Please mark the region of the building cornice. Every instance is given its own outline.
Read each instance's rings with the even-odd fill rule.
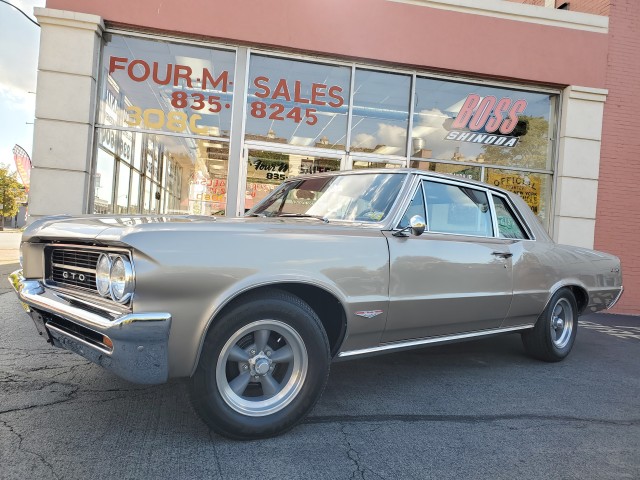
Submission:
[[[608,33],[609,17],[555,9],[500,0],[386,0],[393,2],[452,11],[469,14],[473,14],[556,27],[573,29],[606,34]]]

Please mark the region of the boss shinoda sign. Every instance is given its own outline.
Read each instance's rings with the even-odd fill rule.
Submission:
[[[449,140],[507,147],[514,147],[518,142],[518,136],[511,135],[518,124],[519,116],[524,113],[528,103],[523,99],[515,100],[505,97],[499,100],[494,96],[488,96],[482,97],[476,94],[469,94],[465,100],[458,114],[451,124],[452,129],[444,139]]]

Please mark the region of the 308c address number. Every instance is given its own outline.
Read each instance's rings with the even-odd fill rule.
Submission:
[[[202,119],[202,115],[196,114],[187,115],[185,112],[173,111],[165,112],[159,109],[147,109],[143,110],[135,105],[127,108],[128,117],[125,122],[128,126],[136,127],[139,126],[145,129],[160,129],[165,128],[170,131],[180,133],[189,131],[196,134],[207,135],[208,131],[206,127],[199,126],[197,122]]]

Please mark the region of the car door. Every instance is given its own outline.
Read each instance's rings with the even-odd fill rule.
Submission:
[[[513,240],[496,238],[494,234],[496,227],[492,211],[492,202],[487,190],[459,182],[437,179],[423,179],[419,183],[413,198],[398,227],[403,228],[414,214],[420,214],[426,220],[427,228],[421,236],[400,236],[386,231],[390,254],[390,299],[388,319],[382,339],[383,343],[498,328],[507,314],[512,298],[512,267],[510,245]]]

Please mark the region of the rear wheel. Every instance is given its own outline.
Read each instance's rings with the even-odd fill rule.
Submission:
[[[550,362],[556,362],[565,358],[571,350],[576,338],[578,323],[578,312],[576,300],[570,289],[562,288],[555,293],[533,328],[522,333],[522,341],[527,353],[539,359]]]
[[[322,393],[328,376],[330,359],[328,340],[320,320],[310,307],[299,298],[280,290],[269,290],[249,297],[234,306],[221,317],[208,332],[196,373],[192,379],[190,390],[192,403],[197,413],[214,431],[227,437],[243,440],[273,436],[290,429],[310,411]]]

